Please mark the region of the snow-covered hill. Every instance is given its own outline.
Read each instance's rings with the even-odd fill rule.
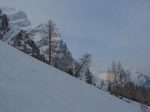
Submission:
[[[94,86],[89,85],[58,70],[25,54],[22,52],[0,41],[0,112],[101,112],[99,111],[106,112],[140,112],[140,104],[133,102],[128,103],[115,97],[110,95],[107,93],[95,88]]]

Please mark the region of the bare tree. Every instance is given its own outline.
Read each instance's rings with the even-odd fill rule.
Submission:
[[[112,84],[111,79],[112,81],[111,75],[111,71],[109,67],[107,70],[107,75],[108,85],[107,90],[110,92],[112,92]]]
[[[68,70],[68,64],[67,66],[68,60],[68,56],[67,54],[68,50],[67,52],[67,47],[65,43],[64,55],[64,57],[65,61],[64,59],[65,63],[65,72],[69,71]]]
[[[77,69],[74,75],[75,76],[79,75],[78,74],[84,66],[89,66],[91,62],[91,55],[87,53],[85,53],[80,60],[80,62],[78,66],[77,65]]]
[[[109,67],[107,70],[107,79],[110,83],[112,79],[111,76],[111,71]]]
[[[111,70],[114,75],[114,91],[115,95],[118,95],[116,96],[120,95],[121,97],[121,99],[124,93],[124,88],[127,83],[128,83],[129,77],[129,73],[124,70],[121,63],[119,61],[117,65],[115,62],[116,61],[113,61],[112,66],[112,70]]]
[[[112,68],[111,69],[113,70],[111,70],[114,76],[113,80],[114,80],[113,84],[114,82],[113,87],[113,91],[115,95],[119,95],[117,94],[118,80],[117,67],[117,65],[113,59]]]
[[[2,10],[0,8],[0,16],[2,14]]]
[[[45,32],[44,30],[44,37],[48,38],[48,55],[49,53],[48,60],[50,65],[52,65],[52,53],[55,48],[56,48],[57,44],[55,39],[53,38],[58,37],[60,37],[60,33],[58,33],[56,26],[56,24],[51,20],[49,20],[48,25],[48,30]]]

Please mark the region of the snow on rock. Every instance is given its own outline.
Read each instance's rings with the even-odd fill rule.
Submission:
[[[0,7],[0,9],[2,9],[2,13],[6,14],[7,15],[9,19],[9,23],[14,26],[14,25],[20,27],[18,28],[26,29],[26,27],[29,27],[31,25],[30,22],[27,17],[26,13],[23,11],[19,11],[13,8]]]
[[[6,14],[8,18],[9,22],[8,28],[9,27],[7,31],[4,33],[3,38],[2,40],[6,42],[7,43],[12,43],[11,39],[12,40],[21,30],[26,30],[30,28],[30,26],[31,28],[30,23],[25,12],[16,10],[17,9],[12,8],[0,7],[0,8],[2,12],[2,14]]]
[[[36,46],[40,49],[40,53],[43,54],[47,55],[45,56],[48,57],[47,50],[48,52],[48,37],[46,37],[48,32],[48,24],[41,24],[36,27],[27,31],[30,38],[35,42]],[[52,38],[52,41],[57,41],[59,45],[57,45],[57,49],[58,48],[60,47],[60,43],[62,39],[59,37],[54,37],[56,38]]]
[[[134,102],[128,103],[113,96],[108,93],[98,89],[93,86],[87,84],[63,72],[51,67],[48,65],[35,59],[24,53],[10,46],[5,44],[0,40],[0,112],[141,112],[139,104]]]
[[[141,73],[136,71],[136,69],[132,67],[129,67],[125,69],[128,70],[130,73],[130,79],[135,85],[139,86],[143,86],[148,87],[149,86],[150,88],[150,77],[147,76]]]
[[[14,26],[10,26],[10,30],[5,34],[2,40],[6,42],[7,43],[11,43],[11,41],[20,31],[20,29],[18,27]]]
[[[130,81],[134,83],[135,85],[140,86],[149,87],[150,89],[150,77],[145,75],[141,73],[136,71],[133,67],[128,67],[124,69],[130,73],[129,78],[130,76]],[[107,71],[105,72],[95,72],[94,75],[95,77],[101,80],[108,81],[113,81],[114,79],[114,74],[112,73],[108,73]]]

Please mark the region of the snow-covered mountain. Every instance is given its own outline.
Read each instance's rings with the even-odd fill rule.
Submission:
[[[2,17],[4,15],[5,17],[5,14],[8,19],[8,24],[7,28],[8,26],[7,30],[5,27],[4,29],[0,31],[1,34],[3,34],[2,36],[3,38],[1,39],[7,43],[11,43],[12,45],[15,39],[19,33],[22,33],[23,36],[25,33],[23,34],[23,30],[25,32],[25,30],[30,28],[31,26],[30,27],[30,22],[27,17],[26,13],[22,11],[19,11],[13,8],[8,8],[2,7],[2,8],[0,7],[1,12],[2,14],[1,13]],[[5,20],[1,19],[2,22]]]
[[[46,53],[48,48],[48,38],[44,37],[46,32],[48,31],[48,24],[41,24],[36,27],[29,30],[28,31],[28,36],[35,42],[37,46],[40,50],[41,53],[45,53],[46,56],[48,54]],[[52,41],[57,41],[57,45],[58,44],[57,46],[59,49],[60,45],[60,44],[62,40],[59,36],[52,39],[56,39]]]
[[[10,46],[5,44],[1,41],[0,42],[0,98],[0,111],[3,112],[51,112],[49,111],[56,112],[101,112],[99,111],[106,112],[141,112],[140,105],[137,103],[130,101],[130,103],[117,98],[113,96],[106,92],[97,89],[93,86],[87,84],[81,81],[66,74],[65,73],[31,57],[16,49]]]
[[[49,57],[49,48],[48,50],[49,45],[48,43],[49,39],[47,38],[46,38],[45,34],[48,33],[48,22],[45,22],[45,24],[40,24],[36,27],[31,26],[26,14],[22,11],[18,11],[13,8],[0,8],[3,16],[4,16],[4,14],[9,21],[5,24],[8,24],[6,28],[4,27],[3,26],[1,31],[0,29],[0,37],[4,42],[8,43],[13,46],[33,56],[34,57],[39,59],[47,63],[48,63]],[[56,45],[52,46],[52,56],[51,65],[54,66],[59,69],[66,72],[68,68],[69,69],[70,69],[72,74],[73,68],[77,62],[74,58],[73,58],[71,53],[67,47],[66,43],[61,39],[59,35],[57,36],[59,37],[52,38],[53,44],[55,44]],[[0,17],[0,22],[5,23],[5,19],[1,19]],[[65,63],[65,61],[67,57],[67,61]],[[0,27],[2,26],[4,25],[0,25]],[[57,31],[57,27],[55,30]]]
[[[132,67],[129,67],[125,69],[128,70],[130,73],[130,79],[135,85],[140,86],[150,87],[150,77],[143,74],[144,73],[137,72],[137,70],[136,69]]]
[[[29,27],[31,25],[30,22],[27,17],[26,13],[23,11],[19,11],[13,8],[9,8],[3,7],[1,8],[0,8],[4,14],[6,14],[8,16],[10,25],[13,26],[15,25],[16,26],[23,29]]]
[[[141,73],[136,71],[133,67],[127,67],[126,70],[127,71],[131,74],[129,76],[131,83],[132,81],[135,85],[140,86],[146,87],[150,88],[150,77],[145,75]],[[114,75],[113,73],[103,72],[95,72],[94,75],[97,79],[97,80],[100,79],[98,80],[103,80],[104,82],[107,81],[105,82],[109,81],[113,81]]]
[[[14,38],[16,38],[16,37],[20,32],[23,33],[27,33],[24,35],[26,35],[30,38],[28,39],[32,39],[35,43],[39,49],[42,54],[46,52],[48,47],[47,39],[43,37],[44,33],[48,30],[47,24],[41,24],[34,28],[31,26],[30,22],[27,17],[27,14],[23,11],[19,11],[13,8],[2,8],[4,7],[0,8],[2,12],[2,14],[4,14],[8,17],[9,23],[8,29],[10,29],[4,34],[6,35],[4,35],[2,40],[3,40],[8,43],[13,43]],[[59,36],[58,38],[54,38],[57,39],[59,41],[61,41],[61,39]]]

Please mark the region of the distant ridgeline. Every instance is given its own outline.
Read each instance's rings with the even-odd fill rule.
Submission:
[[[131,82],[130,81],[123,83],[125,78],[120,80],[113,78],[116,80],[110,81],[106,81],[98,79],[93,74],[90,70],[91,56],[90,54],[85,54],[78,60],[74,59],[66,44],[62,39],[54,23],[51,21],[45,24],[41,24],[34,28],[32,28],[25,12],[21,11],[16,11],[15,9],[11,8],[1,8],[0,11],[0,39],[5,42],[26,53],[38,59],[67,73],[88,83],[96,86],[101,89],[105,87],[105,91],[106,90],[120,98],[126,97],[126,98],[150,105],[150,90],[146,89],[142,87],[138,87],[136,86]],[[117,72],[118,74],[123,73],[126,75],[128,75],[127,71],[126,73],[120,66],[120,72],[121,73]],[[113,74],[116,74],[115,69],[119,66],[114,64],[112,68],[116,68],[111,70],[112,71],[114,70]],[[100,85],[97,83],[100,82]]]

